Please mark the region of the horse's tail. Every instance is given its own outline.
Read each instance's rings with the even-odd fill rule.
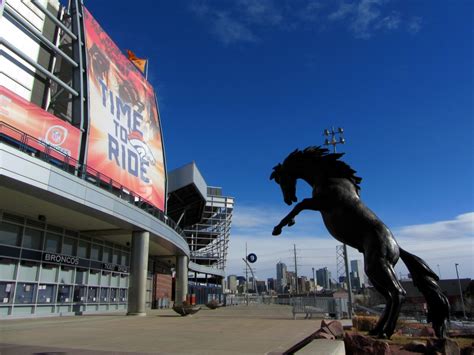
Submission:
[[[441,289],[437,282],[439,278],[422,259],[400,248],[400,256],[410,272],[414,284],[420,291],[426,299],[428,310],[428,322],[432,322],[433,327],[437,336],[443,339],[446,335],[446,320],[449,320],[450,309],[450,305],[447,297],[443,294]]]

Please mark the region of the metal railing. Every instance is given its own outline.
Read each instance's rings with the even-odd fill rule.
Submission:
[[[60,169],[85,181],[109,192],[151,215],[163,222],[174,230],[186,241],[186,238],[181,228],[170,218],[162,211],[154,206],[146,199],[129,190],[118,182],[104,174],[86,165],[81,165],[79,161],[62,152],[54,147],[38,139],[33,137],[0,120],[0,141],[9,145],[31,156],[46,162]]]

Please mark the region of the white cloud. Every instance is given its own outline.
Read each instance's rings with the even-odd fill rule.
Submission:
[[[422,21],[423,22],[421,17],[412,17],[409,21],[407,27],[409,32],[413,34],[414,34],[418,33],[421,29],[422,25]]]
[[[383,29],[392,31],[398,29],[400,25],[401,21],[400,14],[396,12],[394,12],[389,15],[381,19],[375,26],[376,29]]]
[[[352,14],[353,14],[356,8],[355,4],[341,3],[337,10],[329,14],[328,17],[329,20],[334,21],[344,20],[345,19]]]
[[[277,8],[272,0],[238,0],[238,7],[246,21],[261,24],[277,25],[281,23],[283,19],[283,17],[279,9]]]
[[[337,23],[341,24],[351,32],[356,39],[369,39],[378,31],[397,31],[403,26],[412,34],[416,33],[421,29],[422,17],[412,17],[408,20],[404,20],[401,14],[396,11],[388,12],[386,4],[391,0],[357,0],[350,2],[338,2],[335,8],[333,0],[319,1],[307,0],[280,2],[272,0],[239,0],[232,2],[212,2],[204,0],[197,0],[188,8],[198,17],[209,24],[215,37],[226,45],[239,42],[259,42],[261,32],[268,28],[290,31],[299,28],[305,28],[309,29],[315,26],[319,29],[326,29]]]
[[[225,44],[229,44],[237,42],[257,42],[257,37],[253,33],[247,26],[240,22],[230,17],[226,12],[220,12],[216,14],[213,26],[213,31],[218,38]]]
[[[327,266],[332,273],[332,277],[336,280],[336,246],[341,244],[330,236],[323,224],[320,214],[316,212],[303,212],[297,218],[295,226],[284,229],[282,234],[277,237],[271,236],[271,230],[290,209],[287,207],[280,209],[261,206],[236,206],[229,248],[227,274],[243,275],[244,264],[242,259],[245,255],[245,243],[249,252],[257,253],[258,261],[254,264],[257,278],[264,279],[276,276],[276,263],[280,261],[285,262],[290,270],[294,269],[293,245],[297,246],[298,274],[312,277],[312,266],[316,269]],[[456,278],[454,263],[459,263],[460,277],[474,277],[473,257],[474,253],[474,212],[469,212],[458,216],[452,219],[423,224],[404,226],[391,229],[401,247],[425,260],[436,273],[440,272],[443,278]],[[356,250],[348,248],[349,260],[363,259],[362,255]],[[401,259],[396,267],[397,273],[407,274],[408,272]]]
[[[425,240],[433,241],[437,240],[441,241],[450,238],[474,238],[474,212],[462,214],[451,220],[441,221],[428,224],[424,224],[405,226],[397,229],[398,238],[405,239]]]

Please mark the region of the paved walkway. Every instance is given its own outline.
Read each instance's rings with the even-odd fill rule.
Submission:
[[[291,307],[278,305],[242,305],[211,310],[204,307],[193,316],[181,317],[171,310],[149,310],[147,317],[128,317],[123,314],[97,315],[28,319],[4,320],[0,321],[0,351],[1,355],[43,353],[92,354],[124,354],[128,353],[143,354],[147,353],[162,354],[262,354],[283,352],[319,329],[320,319],[302,319],[292,320]]]

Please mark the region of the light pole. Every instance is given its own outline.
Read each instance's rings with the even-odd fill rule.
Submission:
[[[455,263],[455,265],[457,276],[459,289],[461,301],[463,313],[464,319],[468,318],[466,316],[466,315],[464,303],[463,298],[463,296],[461,284],[458,271],[458,263]]]
[[[323,133],[326,137],[324,145],[328,146],[331,145],[333,146],[333,152],[336,153],[336,144],[345,144],[345,140],[343,136],[344,130],[340,126],[336,132],[332,126],[331,131],[325,129]],[[345,265],[346,280],[348,288],[348,315],[350,320],[352,317],[352,290],[351,279],[349,269],[349,264],[348,257],[347,248],[346,244],[343,244],[344,261]],[[337,140],[335,136],[339,134],[339,140]],[[331,137],[329,140],[329,136]]]

